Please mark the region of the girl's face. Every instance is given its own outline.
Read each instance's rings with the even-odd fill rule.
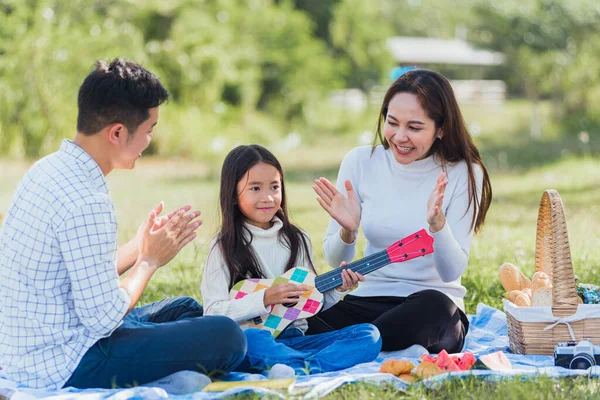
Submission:
[[[396,161],[401,164],[409,164],[414,161],[424,158],[436,139],[442,137],[442,133],[441,129],[436,129],[434,120],[428,117],[421,105],[418,98],[415,94],[402,92],[404,93],[397,93],[391,100],[388,106],[388,112],[385,121],[383,133],[391,148]]]
[[[282,199],[281,184],[281,178],[279,172],[274,166],[260,162],[251,168],[241,180],[237,183],[238,205],[247,222],[251,224],[268,230],[272,225],[271,221],[280,208]]]

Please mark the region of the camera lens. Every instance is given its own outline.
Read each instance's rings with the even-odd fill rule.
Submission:
[[[574,356],[570,363],[569,368],[572,369],[579,369],[586,370],[595,364],[595,359],[591,355],[584,353],[579,353]]]

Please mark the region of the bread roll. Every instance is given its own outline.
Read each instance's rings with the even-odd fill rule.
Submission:
[[[548,288],[552,287],[551,283],[549,281],[541,279],[537,279],[533,284],[532,291],[532,296],[537,291],[540,289]]]
[[[549,277],[545,277],[541,276],[543,277],[539,277],[533,281],[532,287],[531,292],[532,290],[532,294],[535,294],[538,290],[546,288],[550,288],[552,287],[552,283]]]
[[[519,268],[510,263],[506,262],[507,263],[502,264],[499,270],[499,278],[501,283],[506,291],[510,292],[514,290],[522,290],[526,288],[531,288],[532,284],[530,280],[521,272]]]
[[[513,303],[518,306],[525,307],[530,307],[531,305],[531,298],[527,295],[524,293],[522,293],[518,295]]]
[[[530,291],[529,289],[524,289],[523,291],[519,290],[514,290],[509,293],[509,300],[513,303],[518,306],[527,306],[527,307],[531,306],[531,297],[527,292],[527,291],[531,292]]]
[[[509,300],[514,303],[517,297],[523,294],[524,293],[520,290],[514,290],[509,293]]]
[[[536,280],[541,278],[551,280],[549,275],[546,273],[542,271],[538,271],[537,273],[536,271],[532,277],[532,282]]]

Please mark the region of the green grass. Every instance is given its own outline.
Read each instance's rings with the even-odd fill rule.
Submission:
[[[574,268],[583,282],[599,283],[598,271],[600,266],[600,237],[597,232],[600,221],[600,160],[592,156],[598,152],[598,144],[592,141],[585,147],[575,139],[562,138],[533,141],[525,135],[514,135],[503,140],[478,138],[485,160],[509,158],[510,167],[503,168],[498,162],[490,170],[494,194],[494,200],[482,232],[474,238],[468,268],[462,280],[467,289],[466,301],[467,313],[474,313],[478,302],[501,308],[502,288],[497,278],[497,271],[502,262],[509,261],[520,267],[529,276],[533,274],[536,224],[539,201],[544,190],[550,188],[558,189],[564,203]],[[118,218],[120,240],[125,240],[133,235],[147,211],[162,199],[169,210],[187,203],[203,212],[204,225],[200,229],[198,239],[182,251],[175,260],[160,270],[152,280],[142,299],[142,304],[170,296],[187,295],[200,299],[200,281],[207,254],[207,244],[217,228],[217,196],[218,184],[214,174],[220,167],[218,160],[210,164],[181,160],[150,159],[141,159],[135,171],[115,171],[108,179]],[[293,220],[311,235],[318,271],[323,272],[328,269],[322,257],[321,244],[328,221],[327,215],[319,207],[311,188],[311,179],[322,175],[334,180],[341,156],[356,143],[345,142],[339,138],[317,148],[302,148],[293,152],[277,154],[288,173],[288,196]],[[401,395],[407,398],[542,398],[597,398],[598,381],[584,378],[555,380],[544,378],[523,380],[516,378],[500,382],[489,382],[479,379],[448,380],[435,391],[415,385]],[[30,163],[0,160],[0,214],[5,214],[18,181]],[[329,396],[336,399],[373,398],[395,398],[401,394],[392,386],[375,387],[367,384],[343,386]],[[365,243],[361,236],[359,248]]]

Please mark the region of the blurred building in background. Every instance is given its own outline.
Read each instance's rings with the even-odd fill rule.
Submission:
[[[499,65],[504,62],[504,56],[502,53],[489,51],[475,48],[465,41],[461,39],[442,39],[418,37],[392,37],[387,40],[388,47],[397,63],[402,66],[418,65],[425,66],[432,64],[452,64],[471,65],[490,66]]]
[[[441,39],[421,37],[403,37],[399,36],[387,39],[387,45],[397,65],[390,70],[390,81],[395,80],[404,73],[415,68],[426,68],[435,70],[441,65],[452,65],[459,68],[463,66],[470,68],[489,68],[504,64],[505,58],[502,53],[475,48],[462,39]],[[459,102],[463,104],[503,104],[506,98],[507,86],[504,81],[496,79],[455,79],[449,78]],[[388,87],[382,86],[374,86],[368,95],[358,89],[349,89],[332,91],[330,95],[330,101],[334,104],[357,112],[365,109],[369,103],[374,106],[379,106]]]
[[[399,36],[387,39],[387,44],[397,65],[391,72],[392,81],[406,71],[415,67],[436,69],[431,66],[442,65],[455,65],[491,67],[503,64],[505,60],[503,53],[474,48],[464,40],[458,38],[454,39],[442,39],[419,37],[403,37]],[[460,103],[500,104],[504,102],[506,95],[506,83],[500,80],[463,79],[459,80],[450,80]]]

